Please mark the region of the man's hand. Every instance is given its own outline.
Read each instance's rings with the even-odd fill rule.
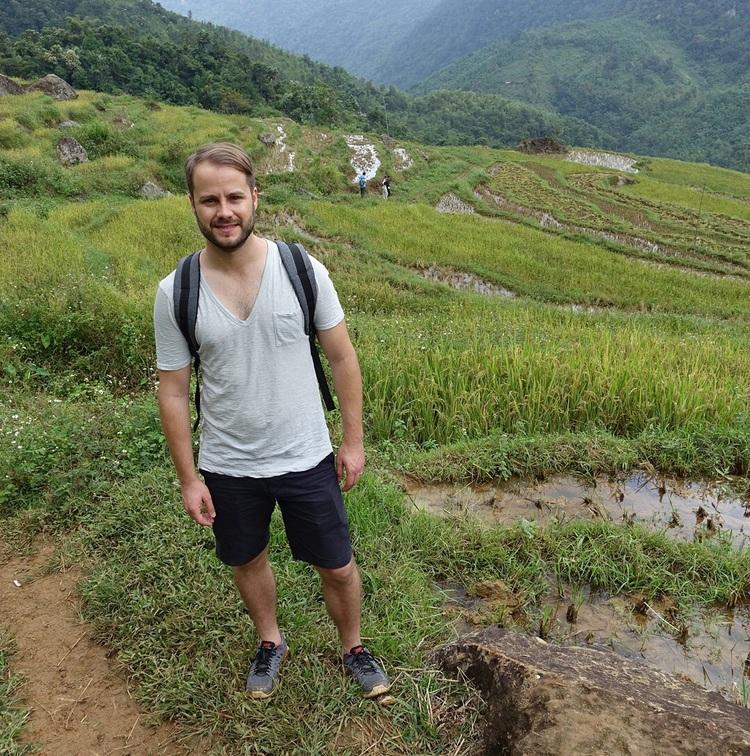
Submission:
[[[339,482],[342,483],[342,491],[346,492],[353,488],[362,475],[365,463],[365,456],[364,447],[362,442],[349,443],[345,440],[340,447],[336,456],[336,469]]]
[[[181,486],[183,503],[186,510],[192,519],[200,525],[208,527],[212,526],[215,518],[215,512],[210,493],[206,485],[200,480],[196,478]]]

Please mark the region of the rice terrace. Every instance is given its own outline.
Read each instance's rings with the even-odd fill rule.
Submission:
[[[84,91],[64,102],[37,91],[0,97],[0,512],[0,753],[467,754],[506,752],[485,733],[494,710],[475,679],[437,664],[436,652],[466,633],[501,627],[530,642],[607,650],[670,675],[688,690],[716,691],[716,712],[736,707],[743,722],[750,699],[750,175],[723,168],[631,154],[634,172],[509,149],[428,145],[367,132],[361,138],[393,180],[393,196],[385,202],[374,187],[360,200],[353,178],[361,170],[349,131],[305,126],[286,118],[223,114],[131,96]],[[255,643],[251,622],[213,552],[213,538],[186,518],[157,416],[152,311],[155,288],[183,254],[202,246],[185,194],[182,163],[195,146],[227,140],[246,147],[258,170],[260,234],[301,243],[329,269],[342,300],[364,377],[367,472],[346,500],[365,592],[363,637],[374,638],[394,681],[390,701],[360,701],[337,668],[335,635],[309,567],[293,560],[279,526],[273,532],[270,555],[279,580],[279,621],[293,641],[294,659],[272,704],[252,703],[241,690],[247,655]],[[84,146],[88,160],[65,167],[55,151],[63,135]],[[333,437],[340,435],[338,415],[331,414]]]

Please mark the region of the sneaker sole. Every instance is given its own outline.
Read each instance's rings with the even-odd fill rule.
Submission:
[[[264,691],[260,690],[246,691],[251,699],[256,700],[264,700],[270,698],[275,693],[279,686],[280,682],[280,677],[274,685],[271,691]],[[287,661],[290,655],[288,647],[282,658],[279,669],[281,669]]]
[[[380,684],[375,686],[369,691],[363,691],[362,696],[367,699],[375,698],[389,692],[391,685]]]

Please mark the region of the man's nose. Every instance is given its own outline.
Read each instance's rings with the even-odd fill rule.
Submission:
[[[221,216],[228,216],[232,214],[231,204],[227,200],[223,199],[219,201],[218,214]]]

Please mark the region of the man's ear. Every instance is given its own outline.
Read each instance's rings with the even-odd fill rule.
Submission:
[[[195,211],[195,207],[194,200],[192,194],[193,193],[188,193],[187,196],[189,200],[192,210]]]

